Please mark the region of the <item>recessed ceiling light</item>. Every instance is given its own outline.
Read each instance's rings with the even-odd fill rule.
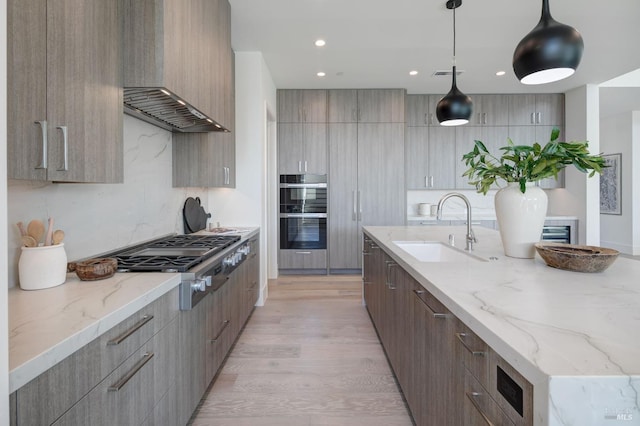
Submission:
[[[496,76],[503,76],[507,73],[506,72],[501,70],[501,71],[496,72]]]
[[[418,74],[418,71],[417,70],[413,70],[409,72],[409,75],[414,76]]]
[[[318,72],[317,75],[318,77],[322,77],[326,76],[326,73],[324,72]]]
[[[324,45],[326,44],[325,40],[319,39],[315,41],[315,46],[320,47],[326,46]]]

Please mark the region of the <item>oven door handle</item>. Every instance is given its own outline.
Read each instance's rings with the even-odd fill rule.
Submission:
[[[325,213],[281,213],[279,218],[327,218],[327,214]]]
[[[284,184],[280,184],[280,188],[327,188],[327,184],[325,183],[292,183],[294,184],[288,183],[282,183]]]

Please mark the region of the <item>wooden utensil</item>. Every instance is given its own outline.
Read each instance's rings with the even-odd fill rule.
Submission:
[[[36,246],[41,241],[43,236],[45,232],[45,228],[43,222],[39,220],[33,220],[28,223],[27,229],[27,234],[33,238],[36,242]]]
[[[65,235],[64,231],[60,230],[55,230],[53,233],[52,239],[52,243],[55,245],[60,244],[64,239]]]
[[[49,246],[52,245],[53,224],[54,222],[53,217],[52,219],[51,216],[48,220],[48,225],[47,232],[44,243],[45,246]]]
[[[28,235],[25,235],[21,237],[21,238],[23,246],[28,247],[37,247],[37,243],[35,239],[32,237]]]
[[[23,222],[19,221],[21,222],[17,222],[17,226],[19,229],[21,236],[27,236],[27,233],[24,227]]]

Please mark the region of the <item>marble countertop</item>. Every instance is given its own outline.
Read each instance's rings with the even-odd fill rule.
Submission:
[[[486,212],[472,213],[472,222],[484,220],[496,220],[496,216],[494,211],[492,212],[488,211]],[[454,211],[452,212],[447,212],[443,214],[442,220],[466,220],[466,211]],[[436,216],[424,215],[414,215],[407,215],[407,220],[411,222],[414,221],[436,221]],[[566,216],[550,215],[546,216],[546,220],[577,220],[578,218],[574,216]]]
[[[16,288],[10,289],[8,295],[9,317],[9,384],[11,393],[125,319],[180,284],[180,274],[166,273],[117,273],[111,278],[92,282],[79,280],[75,274],[68,274],[65,284],[44,290],[26,291]]]
[[[640,424],[639,396],[640,392],[640,261],[621,257],[603,273],[581,273],[549,268],[539,256],[534,259],[515,259],[504,256],[498,231],[478,227],[474,228],[478,241],[472,253],[488,261],[481,261],[470,258],[454,263],[422,263],[397,246],[392,241],[448,241],[448,234],[454,234],[457,247],[464,248],[465,226],[435,227],[365,227],[365,232],[417,280],[533,384],[536,425],[600,425],[611,410],[627,410],[636,416],[628,424]]]

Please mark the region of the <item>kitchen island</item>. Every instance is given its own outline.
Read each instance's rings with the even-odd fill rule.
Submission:
[[[588,274],[554,269],[547,266],[542,259],[515,259],[504,256],[498,231],[475,227],[478,243],[474,245],[473,256],[463,254],[453,261],[439,262],[422,262],[394,242],[437,241],[447,243],[452,233],[459,249],[464,247],[465,227],[364,227],[365,238],[369,238],[414,279],[533,385],[533,425],[590,425],[627,424],[640,425],[640,268],[640,262],[622,257],[603,273]]]

